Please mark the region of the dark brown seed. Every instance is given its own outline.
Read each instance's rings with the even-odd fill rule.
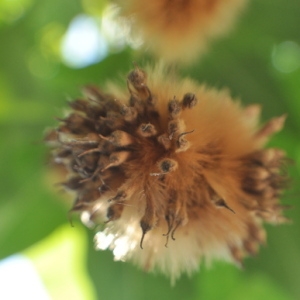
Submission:
[[[190,109],[194,107],[194,105],[195,107],[197,103],[197,99],[195,95],[196,94],[188,93],[186,94],[185,94],[183,98],[182,103],[183,108],[188,108]]]

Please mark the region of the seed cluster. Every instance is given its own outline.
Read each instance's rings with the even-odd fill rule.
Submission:
[[[211,40],[229,32],[248,2],[247,0],[157,0],[148,1],[130,0],[125,1],[119,0],[114,0],[119,8],[121,16],[126,17],[131,25],[131,29],[133,36],[137,35],[142,37],[145,48],[158,56],[158,57],[170,62],[192,62],[199,58],[206,50],[211,42]]]
[[[94,87],[85,88],[86,98],[76,100],[70,103],[72,111],[66,118],[60,120],[60,127],[48,133],[46,140],[54,147],[53,154],[55,163],[64,165],[68,170],[69,178],[63,185],[77,194],[72,211],[88,212],[88,223],[105,223],[114,237],[110,247],[114,249],[117,240],[126,234],[126,230],[131,226],[131,211],[137,219],[140,229],[133,226],[135,231],[140,230],[138,243],[132,239],[125,257],[130,251],[141,257],[134,259],[144,268],[150,270],[159,266],[159,255],[170,255],[170,265],[173,258],[179,263],[175,276],[196,267],[183,265],[190,259],[164,252],[169,248],[169,238],[180,243],[188,237],[197,248],[195,261],[219,251],[222,255],[239,263],[246,254],[256,254],[259,245],[265,241],[265,234],[261,222],[280,223],[286,220],[281,214],[284,207],[277,202],[286,180],[281,171],[285,155],[280,149],[261,149],[270,135],[282,128],[285,117],[274,118],[260,129],[252,129],[258,116],[257,106],[250,106],[243,110],[227,99],[215,101],[206,99],[208,92],[199,93],[188,90],[167,100],[163,98],[156,88],[152,90],[148,85],[146,72],[137,67],[127,76],[129,99],[127,103]],[[162,271],[168,274],[172,271],[173,266],[168,266]],[[145,260],[140,254],[148,247]],[[217,115],[222,124],[218,124]],[[241,140],[234,143],[236,137]],[[106,213],[103,218],[103,206]],[[235,132],[241,136],[234,137]]]

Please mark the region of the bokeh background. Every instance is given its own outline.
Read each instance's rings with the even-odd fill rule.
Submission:
[[[289,171],[291,177],[290,188],[283,198],[283,203],[294,206],[285,214],[293,220],[291,225],[267,226],[268,242],[256,257],[247,259],[243,270],[221,262],[216,262],[209,268],[202,266],[199,272],[190,277],[184,276],[172,288],[168,279],[158,274],[147,274],[126,263],[113,261],[111,252],[95,252],[93,245],[93,230],[84,228],[74,217],[74,227],[70,226],[67,214],[70,204],[59,188],[53,186],[53,176],[47,168],[47,149],[43,143],[45,129],[58,124],[54,117],[62,117],[68,100],[80,96],[80,90],[85,84],[92,83],[98,85],[127,73],[134,60],[141,65],[154,59],[140,51],[142,40],[128,37],[128,23],[115,19],[116,9],[106,0],[0,0],[0,227],[0,299],[71,299],[75,300],[116,299],[139,300],[143,299],[204,300],[223,299],[238,300],[243,299],[285,300],[300,299],[300,139],[300,2],[295,0],[251,0],[249,6],[231,34],[213,43],[208,53],[192,66],[181,69],[181,73],[218,88],[228,87],[234,97],[240,98],[242,103],[260,103],[263,107],[263,120],[288,113],[285,129],[273,138],[269,145],[284,148],[291,160]]]

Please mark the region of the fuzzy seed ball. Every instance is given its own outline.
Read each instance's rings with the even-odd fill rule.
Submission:
[[[287,220],[282,214],[284,207],[278,202],[287,178],[282,171],[285,155],[281,149],[263,147],[270,136],[283,128],[285,116],[274,118],[263,126],[259,125],[260,106],[254,105],[244,108],[226,92],[208,88],[189,79],[179,79],[171,72],[166,72],[163,67],[158,66],[145,71],[137,67],[127,75],[127,89],[112,84],[104,91],[94,87],[87,87],[84,92],[86,97],[70,102],[71,111],[67,117],[61,120],[57,128],[48,133],[46,139],[53,149],[53,161],[67,170],[69,175],[63,185],[76,195],[72,211],[80,213],[84,223],[98,225],[95,240],[97,249],[111,249],[116,260],[129,260],[147,271],[157,270],[171,277],[173,282],[184,272],[189,274],[197,269],[201,260],[222,259],[240,264],[245,256],[255,254],[266,239],[263,223],[280,223]]]

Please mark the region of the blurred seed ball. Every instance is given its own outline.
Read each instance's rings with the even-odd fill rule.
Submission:
[[[170,62],[191,62],[204,52],[213,38],[220,36],[228,32],[234,24],[236,19],[246,5],[247,0],[154,0],[150,1],[130,0],[125,1],[119,0],[114,1],[120,6],[122,15],[128,17],[132,25],[132,31],[133,35],[139,35],[143,38],[145,47],[155,53],[158,57]]]
[[[263,149],[270,136],[281,130],[284,124],[285,116],[273,118],[263,126],[259,125],[260,106],[252,105],[244,108],[226,92],[208,88],[187,78],[181,79],[160,65],[145,71],[137,67],[127,76],[127,91],[111,83],[104,92],[92,86],[84,88],[84,98],[70,102],[71,112],[66,118],[60,120],[60,125],[46,136],[46,140],[53,149],[53,162],[65,166],[69,175],[62,186],[76,194],[72,211],[80,213],[83,222],[88,226],[102,224],[102,230],[95,235],[97,249],[111,248],[116,260],[126,260],[131,261],[145,270],[158,270],[169,276],[173,282],[184,272],[189,274],[197,269],[201,260],[222,259],[240,264],[245,256],[256,254],[260,245],[266,240],[263,222],[275,224],[285,222],[286,218],[281,214],[284,209],[279,200],[287,178],[282,171],[286,156],[282,150],[273,148]]]

